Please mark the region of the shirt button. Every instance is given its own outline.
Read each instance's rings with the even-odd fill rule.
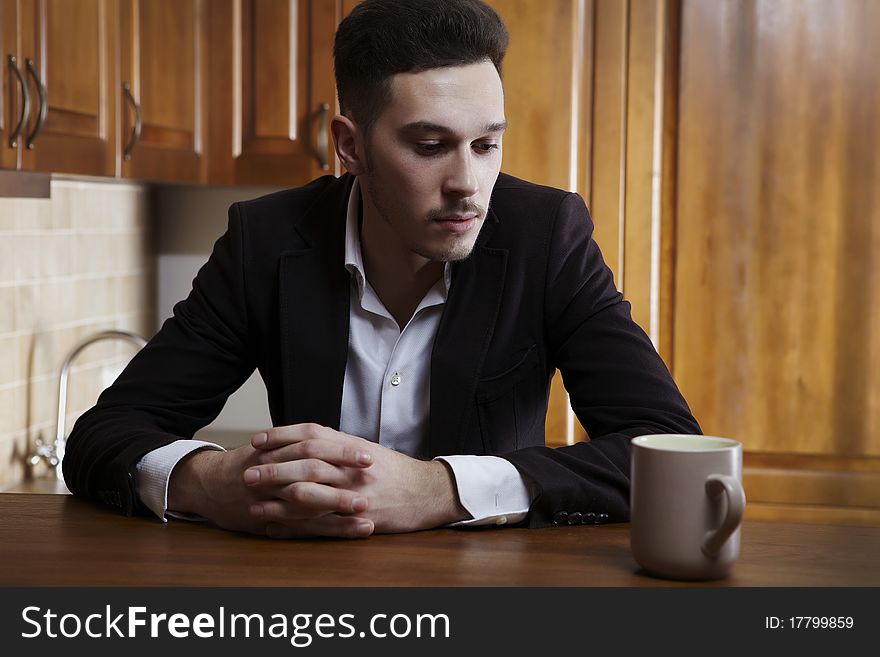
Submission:
[[[392,375],[391,380],[391,384],[392,386],[396,386],[400,385],[401,381],[401,377],[399,373],[396,372]]]

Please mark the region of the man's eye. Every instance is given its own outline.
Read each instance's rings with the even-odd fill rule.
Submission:
[[[476,150],[482,153],[488,153],[493,150],[498,149],[499,145],[496,143],[480,143],[475,145]]]
[[[429,142],[427,143],[417,143],[416,148],[420,153],[429,155],[439,153],[443,147],[443,143],[433,142]]]

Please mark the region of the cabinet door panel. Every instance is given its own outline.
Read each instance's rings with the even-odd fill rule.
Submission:
[[[244,145],[256,152],[260,152],[260,141],[276,142],[276,146],[282,151],[287,145],[287,140],[296,142],[296,114],[297,96],[306,91],[304,78],[297,75],[298,65],[296,47],[298,40],[299,17],[295,9],[296,3],[290,3],[285,0],[264,0],[252,3],[252,11],[242,14],[243,37],[248,35],[243,53],[245,88],[250,91],[244,105],[249,118],[244,122],[249,129]],[[259,46],[264,43],[272,44],[272,49],[264,49]]]
[[[744,474],[751,518],[876,523],[880,504],[880,316],[880,192],[876,155],[880,152],[880,81],[878,77],[880,6],[874,2],[777,2],[762,0],[717,11],[711,3],[684,3],[682,17],[674,331],[675,376],[705,432],[734,437],[744,443]]]
[[[20,72],[24,74],[19,65],[21,57],[17,28],[18,18],[18,3],[14,0],[0,0],[0,53],[2,68],[0,72],[0,84],[2,88],[0,95],[0,168],[14,169],[20,167],[18,141],[13,146],[10,142],[11,135],[18,125],[22,110],[23,98],[19,81],[12,67],[18,67]]]
[[[33,0],[21,3],[21,43],[23,72],[27,71],[31,105],[23,154],[23,168],[48,172],[67,172],[94,175],[115,175],[115,104],[110,84],[115,77],[115,3],[110,0],[83,0],[76,2],[57,0]],[[42,120],[40,109],[42,101],[46,103]]]
[[[195,104],[195,67],[197,55],[195,29],[194,3],[188,2],[174,2],[174,11],[167,11],[169,0],[164,3],[138,3],[139,15],[139,44],[141,104],[147,127],[156,131],[159,140],[163,130],[189,135],[192,143],[195,125],[194,108]],[[169,42],[181,47],[166,47]]]
[[[205,182],[207,165],[203,144],[203,106],[206,17],[204,2],[200,0],[124,0],[121,11],[121,33],[122,84],[129,87],[137,108],[121,86],[118,91],[122,103],[122,151],[130,151],[130,157],[123,159],[122,172],[125,177],[186,182]],[[140,115],[139,136],[135,136],[138,108]]]
[[[211,75],[212,83],[212,181],[226,183],[297,185],[332,170],[333,156],[328,130],[329,120],[335,111],[335,93],[332,64],[332,42],[338,17],[336,3],[325,0],[222,0],[211,5],[212,47]]]

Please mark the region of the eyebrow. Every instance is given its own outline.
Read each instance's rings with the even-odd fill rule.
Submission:
[[[417,121],[404,125],[401,130],[408,132],[430,132],[447,134],[452,135],[457,134],[452,128],[426,121]],[[506,121],[492,123],[485,125],[483,131],[485,133],[493,133],[505,131],[508,126],[508,122]]]

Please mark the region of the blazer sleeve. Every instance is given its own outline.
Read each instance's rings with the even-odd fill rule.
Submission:
[[[127,514],[150,512],[140,504],[135,488],[135,465],[144,454],[181,438],[189,438],[218,415],[227,399],[255,370],[255,361],[248,343],[248,323],[244,266],[247,256],[247,246],[241,208],[236,204],[230,208],[228,230],[215,244],[208,261],[198,272],[189,296],[174,307],[173,314],[150,341],[130,362],[115,382],[100,395],[96,405],[77,420],[68,439],[62,467],[66,484],[73,493],[105,503]]]
[[[630,305],[620,294],[592,236],[593,225],[587,209],[579,195],[569,193],[561,202],[549,238],[545,295],[545,332],[550,364],[560,369],[574,412],[589,434],[589,441],[554,449],[542,446],[525,448],[504,456],[534,483],[538,493],[531,506],[527,524],[539,528],[564,521],[566,513],[592,514],[596,521],[628,521],[629,513],[631,438],[650,433],[701,433],[701,429],[649,338],[631,317]]]

